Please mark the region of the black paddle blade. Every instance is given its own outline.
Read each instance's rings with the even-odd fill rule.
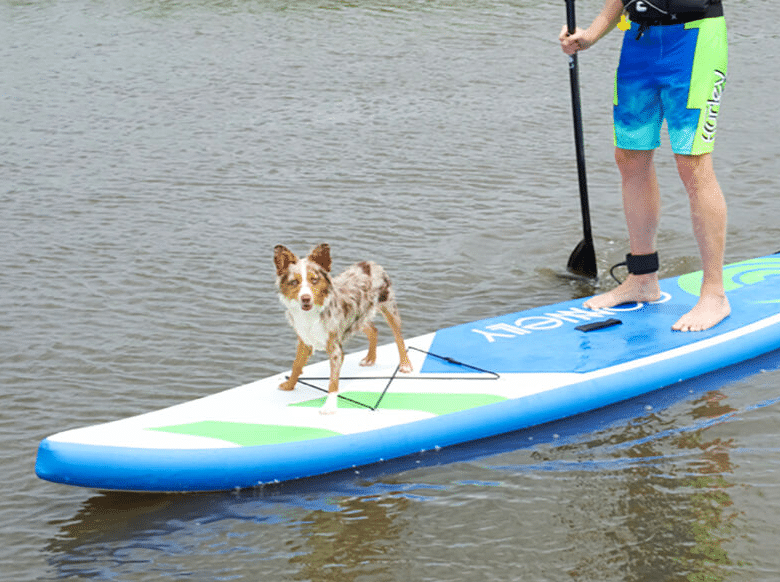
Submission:
[[[567,270],[573,274],[587,278],[593,279],[597,279],[597,270],[595,249],[591,240],[583,239],[575,248],[569,258],[567,266]]]

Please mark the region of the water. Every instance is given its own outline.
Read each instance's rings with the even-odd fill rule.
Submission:
[[[481,444],[474,450],[442,451],[416,462],[241,493],[186,496],[108,494],[45,483],[32,474],[37,443],[53,432],[148,411],[215,392],[286,369],[295,343],[274,295],[271,248],[281,242],[303,253],[321,240],[331,243],[336,269],[369,257],[383,264],[394,278],[408,337],[469,320],[592,294],[594,287],[557,277],[581,235],[566,62],[555,42],[565,14],[560,1],[442,2],[172,0],[31,2],[0,0],[0,355],[1,571],[6,580],[514,580],[776,580],[780,572],[775,546],[780,529],[778,387],[777,363],[763,362],[755,375],[721,378],[646,398],[620,409]],[[724,100],[715,167],[730,204],[729,262],[780,249],[777,134],[773,99],[780,89],[772,55],[780,51],[780,37],[765,26],[780,9],[765,1],[727,4],[731,46],[730,77]],[[613,34],[580,58],[589,182],[599,265],[602,273],[628,249],[611,146],[611,81],[620,41]],[[657,157],[665,211],[659,239],[664,277],[699,268],[684,197],[666,144]],[[581,23],[597,13],[602,0],[579,0]]]

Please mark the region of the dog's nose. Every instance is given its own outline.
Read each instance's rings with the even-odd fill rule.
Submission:
[[[300,300],[302,308],[306,310],[310,309],[312,305],[312,298],[309,294],[300,296]]]

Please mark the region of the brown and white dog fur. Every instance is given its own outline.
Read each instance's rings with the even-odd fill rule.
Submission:
[[[400,357],[400,371],[406,373],[412,372],[412,365],[407,355],[401,331],[401,321],[390,280],[383,268],[374,262],[367,261],[356,264],[332,279],[330,250],[328,244],[320,244],[305,258],[299,258],[283,245],[274,247],[274,260],[277,275],[276,282],[280,299],[287,309],[287,316],[298,337],[297,351],[290,377],[279,386],[279,390],[293,390],[311,354],[316,350],[324,351],[329,355],[330,367],[329,391],[324,406],[319,410],[323,414],[330,414],[336,411],[344,342],[361,330],[367,335],[369,342],[368,354],[360,363],[364,366],[374,365],[376,359],[377,330],[372,322],[378,310],[382,312],[393,332]]]

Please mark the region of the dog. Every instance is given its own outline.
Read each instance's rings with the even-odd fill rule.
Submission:
[[[274,247],[274,261],[276,269],[276,284],[280,300],[287,310],[287,316],[298,337],[297,350],[290,377],[279,386],[280,390],[293,391],[311,354],[316,350],[326,351],[330,362],[330,373],[328,395],[320,413],[325,414],[336,413],[337,407],[340,372],[344,356],[343,344],[360,330],[368,336],[369,347],[367,356],[359,363],[364,367],[375,364],[378,333],[373,321],[378,311],[382,312],[393,333],[400,358],[399,371],[410,374],[413,368],[407,354],[401,331],[401,321],[390,279],[383,268],[375,262],[367,261],[357,263],[336,277],[331,277],[331,258],[329,244],[320,244],[305,258],[299,258],[283,245]]]

